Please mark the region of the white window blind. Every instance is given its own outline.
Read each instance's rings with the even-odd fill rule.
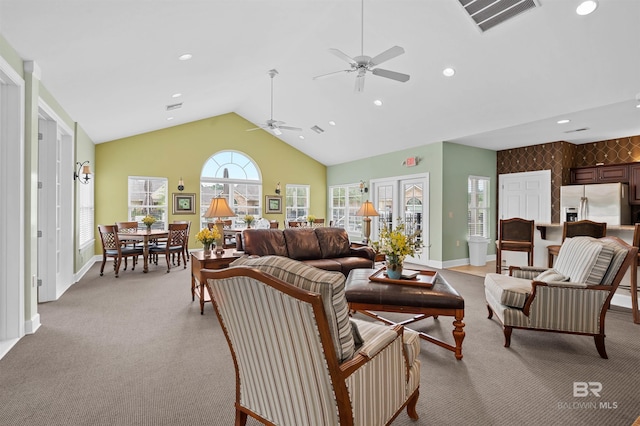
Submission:
[[[489,191],[490,185],[490,179],[486,177],[469,176],[468,181],[468,229],[469,235],[476,235],[485,237],[489,237],[489,231],[490,195]]]
[[[310,189],[309,185],[298,185],[286,184],[286,222],[300,220],[304,221],[309,213],[310,195]]]
[[[142,220],[146,215],[153,216],[157,221],[152,225],[152,229],[166,229],[168,210],[167,206],[168,200],[168,182],[167,178],[155,177],[131,176],[128,179],[128,221],[138,221],[140,229],[145,227]]]
[[[78,191],[79,239],[78,243],[80,248],[82,248],[93,241],[95,233],[94,228],[94,187],[93,180],[90,180],[88,184],[77,185]]]

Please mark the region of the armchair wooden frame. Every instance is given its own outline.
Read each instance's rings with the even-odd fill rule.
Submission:
[[[242,344],[240,336],[230,333],[229,329],[236,325],[226,323],[234,320],[235,315],[227,305],[231,303],[228,297],[222,296],[223,304],[219,303],[216,296],[222,287],[218,288],[218,281],[236,277],[241,277],[259,281],[265,285],[297,300],[302,311],[306,310],[305,306],[311,306],[324,356],[321,360],[311,356],[304,365],[317,371],[316,376],[329,375],[332,395],[330,401],[337,409],[337,424],[350,426],[354,425],[353,409],[347,385],[347,378],[363,366],[374,359],[358,353],[351,359],[340,364],[331,337],[329,324],[320,294],[301,289],[272,276],[251,268],[242,266],[221,270],[202,270],[201,275],[214,306],[216,314],[230,348],[236,375],[235,426],[246,425],[248,415],[265,424],[273,425],[273,423],[247,405],[255,402],[251,395],[255,392],[248,383],[243,383],[243,377],[247,377],[247,360],[240,360],[236,349]],[[409,418],[418,419],[416,408],[419,395],[419,386],[407,399],[388,422],[389,425],[406,406]],[[303,381],[299,391],[307,396],[318,390],[314,387],[310,390],[306,389],[307,383]],[[403,327],[398,326],[393,329],[402,339]],[[237,291],[239,281],[232,281],[230,287]],[[319,412],[307,413],[312,422]],[[295,410],[297,406],[294,400],[287,409]],[[305,339],[303,344],[313,345],[313,339]],[[273,374],[277,380],[279,370],[274,367]],[[317,424],[331,420],[326,418],[322,420],[316,418]],[[303,357],[306,352],[302,351],[298,355]],[[244,398],[248,403],[242,403]],[[310,349],[312,353],[316,350]]]
[[[580,236],[590,236],[594,238],[601,238],[606,236],[607,222],[596,222],[588,220],[579,220],[581,221],[568,222],[564,222],[563,229],[562,242],[564,242],[566,238],[570,238]],[[554,256],[558,256],[561,246],[562,245],[550,245],[547,247],[548,251],[548,266],[550,269],[553,265]]]
[[[534,255],[534,221],[520,218],[511,218],[509,219],[500,219],[499,226],[499,235],[496,244],[497,253],[496,260],[496,273],[500,273],[502,268],[502,251],[508,251],[527,252],[528,258],[528,265],[533,267]]]
[[[640,324],[640,314],[638,306],[638,265],[640,262],[640,251],[632,261],[631,265],[630,278],[630,291],[632,306],[633,320],[635,324]],[[634,227],[633,246],[640,249],[640,223],[636,223]]]

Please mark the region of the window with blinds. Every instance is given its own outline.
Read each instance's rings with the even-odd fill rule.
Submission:
[[[362,238],[363,234],[362,217],[356,216],[356,214],[363,202],[363,195],[359,184],[335,186],[330,188],[330,215],[333,226],[345,228],[352,238]]]
[[[95,233],[94,228],[94,187],[93,180],[90,180],[88,184],[81,185],[77,185],[78,190],[79,240],[78,242],[80,250],[93,242]]]
[[[490,179],[486,177],[469,176],[468,181],[468,236],[476,235],[478,236],[489,237],[490,206]]]
[[[286,199],[285,203],[286,211],[286,221],[306,221],[306,218],[309,213],[310,197],[310,185],[296,185],[286,184]]]
[[[137,221],[140,229],[146,227],[141,220],[148,215],[154,217],[157,221],[152,225],[152,229],[167,229],[168,201],[168,179],[159,177],[130,176],[128,179],[128,221]]]

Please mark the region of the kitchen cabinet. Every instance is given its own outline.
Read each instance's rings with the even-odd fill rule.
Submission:
[[[571,169],[570,180],[571,184],[584,184],[607,183],[618,183],[616,182],[626,183],[630,181],[629,174],[629,165],[625,164],[613,164],[615,165],[598,166],[578,168]]]
[[[631,205],[640,205],[640,163],[636,163],[629,165],[629,201]]]

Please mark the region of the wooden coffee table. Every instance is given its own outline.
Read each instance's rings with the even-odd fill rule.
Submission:
[[[236,253],[236,248],[231,248],[225,249],[223,255],[217,255],[212,252],[208,255],[204,255],[204,251],[197,251],[191,252],[190,258],[191,262],[191,287],[192,301],[194,301],[196,295],[198,296],[201,310],[201,314],[203,314],[205,302],[210,301],[208,293],[204,291],[204,283],[199,272],[203,269],[222,269],[226,268],[235,260],[241,257],[241,253]],[[198,283],[196,286],[196,279]]]
[[[453,335],[455,346],[423,332],[418,332],[421,338],[453,352],[458,360],[462,360],[462,343],[465,336],[464,327],[464,300],[454,288],[439,274],[435,274],[434,284],[430,289],[418,286],[370,281],[369,277],[375,273],[378,269],[354,269],[349,274],[346,284],[346,298],[350,309],[357,311],[390,325],[396,324],[407,325],[431,317],[436,319],[440,316],[453,316]],[[418,314],[404,321],[396,323],[379,315],[375,312],[389,312],[413,314]]]

